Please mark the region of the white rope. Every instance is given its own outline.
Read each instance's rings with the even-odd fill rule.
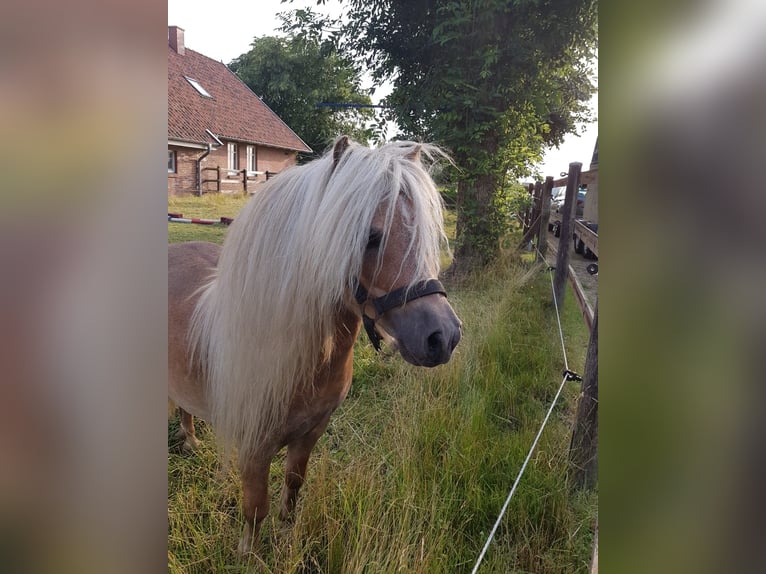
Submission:
[[[521,467],[508,496],[492,529],[477,561],[471,573],[476,574],[489,546],[513,496],[522,476],[546,425],[548,420],[559,397],[567,380],[567,376],[565,375],[551,404],[540,428],[535,438],[524,462]]]
[[[544,429],[565,385],[569,375],[569,369],[566,352],[558,305],[555,293],[552,270],[549,271],[555,308],[565,366],[566,371],[556,394],[549,408],[538,432],[523,463],[494,525],[471,573],[476,574],[494,536],[513,496],[530,459],[538,443]],[[545,262],[544,257],[536,246],[537,252]]]
[[[553,270],[552,268],[548,270],[551,283],[553,300],[555,305],[556,315],[563,355],[565,368],[568,372],[569,369],[562,328],[557,300],[553,278]],[[539,246],[535,246],[537,252],[541,259],[547,263],[547,261],[539,249]]]

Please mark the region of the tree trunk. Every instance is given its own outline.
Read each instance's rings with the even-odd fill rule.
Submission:
[[[453,263],[450,269],[451,274],[461,276],[481,268],[491,262],[497,254],[499,243],[499,229],[496,222],[498,216],[495,205],[495,196],[499,182],[496,174],[482,174],[471,180],[461,180],[458,184],[456,205],[457,209],[456,244]]]
[[[457,213],[456,237],[453,263],[449,270],[451,276],[464,276],[485,266],[498,255],[501,229],[496,199],[500,181],[497,163],[498,141],[497,134],[490,129],[484,136],[480,145],[480,149],[471,154],[455,154],[455,160],[467,175],[458,182],[456,203]]]

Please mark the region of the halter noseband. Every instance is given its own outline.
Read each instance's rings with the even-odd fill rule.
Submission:
[[[356,301],[363,306],[368,302],[372,304],[378,317],[395,308],[402,306],[408,302],[419,298],[438,293],[446,296],[446,292],[441,282],[435,279],[420,281],[409,287],[402,287],[379,297],[370,299],[368,290],[358,282],[355,294]],[[380,352],[382,339],[375,329],[375,319],[369,318],[362,309],[362,317],[365,330],[375,350]]]

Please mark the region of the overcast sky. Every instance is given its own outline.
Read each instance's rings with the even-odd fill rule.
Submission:
[[[168,25],[175,25],[184,29],[186,46],[211,58],[227,63],[249,50],[253,37],[275,35],[275,30],[279,23],[277,13],[297,8],[312,7],[317,11],[337,16],[341,14],[341,8],[336,0],[328,0],[324,6],[317,7],[315,0],[296,0],[290,4],[283,4],[278,0],[220,0],[214,3],[200,0],[168,0]],[[569,162],[578,161],[583,164],[583,170],[588,170],[597,135],[597,123],[586,125],[582,137],[568,135],[560,150],[553,149],[546,154],[541,170],[544,175],[558,176],[560,172],[567,171]],[[390,88],[385,86],[375,92],[372,98],[375,104],[388,93]],[[595,109],[597,102],[597,95],[591,102]]]

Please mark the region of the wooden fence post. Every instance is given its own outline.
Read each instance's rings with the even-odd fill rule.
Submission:
[[[590,489],[595,485],[597,478],[598,418],[598,305],[596,305],[592,329],[586,357],[582,386],[582,390],[578,405],[570,447],[569,457],[570,467],[570,485],[574,488],[581,489],[585,488]]]
[[[542,184],[539,180],[535,182],[533,190],[533,199],[530,229],[537,229],[539,224],[539,217],[541,213],[542,199]]]
[[[553,176],[547,176],[542,187],[542,196],[541,211],[537,243],[540,261],[545,263],[545,256],[548,248],[547,241],[548,226],[550,217],[551,200],[551,196],[553,185]]]
[[[523,228],[523,235],[526,235],[529,230],[531,223],[531,212],[532,208],[528,207],[524,212],[523,223],[524,223]],[[530,183],[527,188],[530,195],[532,195],[534,188],[534,184]]]
[[[530,189],[532,189],[533,197],[533,202],[529,217],[529,224],[525,232],[519,245],[520,250],[521,249],[525,248],[529,243],[538,233],[540,221],[541,205],[542,185],[540,181],[537,181],[534,185],[530,184]]]
[[[571,162],[569,168],[564,205],[562,211],[562,217],[554,280],[554,296],[559,308],[563,306],[564,297],[569,265],[570,247],[572,240],[574,210],[576,205],[576,198],[582,164],[578,162]]]
[[[242,172],[243,178],[243,194],[247,196],[248,190],[248,183],[247,170],[243,168]]]

